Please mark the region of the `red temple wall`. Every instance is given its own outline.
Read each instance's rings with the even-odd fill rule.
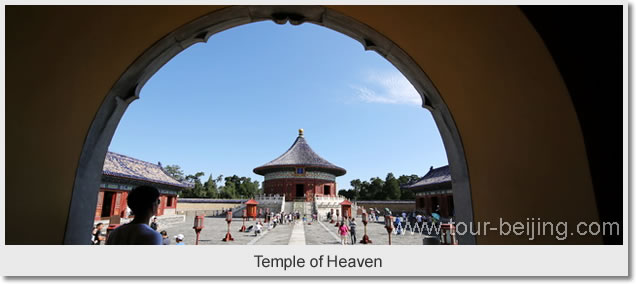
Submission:
[[[95,221],[104,220],[108,220],[112,216],[116,216],[118,215],[123,218],[128,218],[126,212],[128,191],[105,189],[101,188],[98,194],[98,200],[94,219]],[[160,198],[160,204],[156,216],[162,216],[165,209],[176,209],[178,199],[176,195],[169,195],[161,194],[159,200]],[[113,192],[112,198],[110,204],[110,215],[105,217],[101,217],[103,210],[105,192]],[[168,204],[169,198],[172,198],[172,203],[169,207]]]

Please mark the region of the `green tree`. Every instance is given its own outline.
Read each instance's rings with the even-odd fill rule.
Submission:
[[[214,180],[212,174],[211,174],[208,179],[209,180],[205,182],[204,186],[206,194],[206,197],[211,198],[218,198],[218,194],[219,196],[216,180],[215,178]]]
[[[350,199],[358,200],[356,199],[360,198],[360,193],[362,189],[362,183],[360,179],[354,179],[356,180],[352,180],[350,183],[352,187],[352,196]]]
[[[401,192],[400,187],[398,180],[394,177],[393,173],[388,173],[385,182],[384,182],[382,191],[385,198],[384,200],[399,200],[401,196]]]
[[[176,180],[180,182],[183,182],[185,179],[184,173],[179,165],[168,165],[164,167],[163,166],[163,170],[170,176]]]
[[[190,190],[190,194],[185,194],[185,191],[184,193],[184,197],[204,198],[207,197],[205,191],[206,193],[206,190],[203,185],[200,179],[200,177],[205,176],[204,172],[197,172],[196,174],[192,175],[186,175],[185,180],[189,182],[194,184],[194,187]]]
[[[229,198],[233,199],[238,198],[240,197],[242,192],[240,192],[240,183],[241,183],[240,179],[241,178],[236,175],[232,175],[234,176],[229,176],[224,178],[225,180],[225,197],[222,198]]]
[[[369,181],[363,181],[361,184],[360,195],[360,199],[363,200],[372,200],[375,198],[375,194],[373,191],[372,193],[371,184]]]
[[[251,181],[251,178],[247,177],[240,177],[239,182],[240,180],[240,183],[237,190],[241,198],[252,198],[256,195],[260,193],[259,188],[259,182],[257,181]]]
[[[371,182],[370,182],[368,191],[370,195],[370,199],[379,200],[386,200],[387,197],[385,193],[383,192],[384,182],[381,178],[377,177],[373,177],[375,178],[371,178]]]
[[[414,174],[410,175],[401,175],[398,179],[400,186],[411,184],[419,180],[421,178],[417,175]]]
[[[352,189],[347,190],[343,189],[342,189],[338,191],[338,195],[340,195],[348,199],[352,200],[354,199],[355,191]]]
[[[417,175],[413,174],[414,175],[403,175],[398,178],[399,183],[401,188],[402,187],[416,182],[421,178]],[[415,193],[410,189],[401,189],[401,195],[400,199],[405,200],[414,200],[415,198]]]
[[[221,189],[219,198],[229,199],[233,199],[237,198],[238,195],[236,191],[236,185],[231,181],[226,180],[225,184]]]

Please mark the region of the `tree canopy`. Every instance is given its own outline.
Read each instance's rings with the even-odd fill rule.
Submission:
[[[415,174],[409,175],[402,175],[398,178],[395,177],[393,173],[388,173],[384,181],[379,177],[374,177],[367,181],[362,181],[359,179],[352,180],[350,184],[352,188],[339,190],[338,194],[353,200],[411,200],[415,199],[415,195],[412,190],[405,189],[401,189],[401,186],[413,183],[421,178]]]
[[[176,165],[168,165],[164,167],[163,166],[164,171],[169,175],[176,180],[180,182],[182,182],[185,180],[185,176],[183,171],[181,170],[180,166]]]
[[[183,190],[180,195],[181,197],[192,198],[212,198],[239,199],[251,198],[258,194],[262,194],[262,190],[258,181],[253,181],[248,177],[241,177],[234,175],[224,178],[222,174],[215,178],[211,173],[205,183],[200,180],[206,174],[203,172],[198,172],[194,174],[185,175],[179,165],[170,165],[163,168],[165,172],[172,177],[181,182],[186,181],[192,183],[195,187]],[[224,185],[219,186],[219,184],[224,181]]]

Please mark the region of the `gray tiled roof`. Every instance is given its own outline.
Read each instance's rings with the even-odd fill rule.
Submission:
[[[161,166],[116,153],[111,152],[107,152],[103,168],[103,174],[106,175],[147,181],[162,184],[185,188],[188,187],[193,187],[189,184],[180,182],[171,177],[163,170]]]
[[[311,166],[325,169],[330,172],[338,176],[346,174],[346,170],[331,163],[321,157],[313,151],[301,134],[297,138],[291,147],[287,151],[277,158],[261,166],[254,169],[254,173],[259,174],[264,174],[268,168],[269,169],[284,166]]]
[[[403,186],[403,188],[416,188],[429,185],[438,184],[446,182],[451,182],[451,177],[449,165],[437,168],[431,168],[427,174],[419,180],[414,183],[409,185]]]

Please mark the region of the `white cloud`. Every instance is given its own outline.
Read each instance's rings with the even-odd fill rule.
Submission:
[[[355,92],[358,99],[364,102],[373,103],[398,104],[408,104],[421,105],[422,101],[420,96],[413,86],[411,84],[402,74],[397,71],[392,71],[390,72],[370,72],[364,77],[365,86],[353,85],[351,87]]]

